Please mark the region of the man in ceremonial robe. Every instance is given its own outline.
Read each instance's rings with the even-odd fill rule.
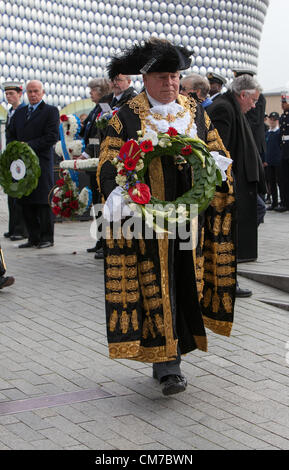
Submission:
[[[110,357],[114,359],[124,358],[153,363],[153,376],[161,383],[163,395],[169,395],[184,391],[188,383],[181,371],[181,355],[197,349],[207,350],[205,326],[220,334],[229,336],[232,327],[235,289],[234,206],[232,178],[228,169],[228,180],[216,194],[208,209],[199,216],[199,239],[196,249],[180,250],[180,239],[169,239],[167,233],[160,239],[128,238],[113,239],[108,235],[105,245],[105,285],[107,328]],[[221,150],[227,154],[220,138],[200,104],[193,99],[179,95],[180,70],[186,69],[191,65],[190,53],[185,48],[174,46],[167,41],[153,39],[142,45],[137,45],[122,56],[112,60],[109,69],[110,73],[143,74],[145,90],[124,105],[111,120],[101,147],[98,177],[100,189],[105,199],[112,195],[117,185],[115,181],[116,171],[111,162],[119,153],[121,146],[129,139],[137,139],[137,131],[151,131],[166,132],[172,125],[179,133],[201,138],[206,142],[210,150]],[[181,171],[170,156],[162,155],[151,160],[145,180],[150,187],[152,195],[162,200],[173,201],[192,186],[191,167],[186,164]]]

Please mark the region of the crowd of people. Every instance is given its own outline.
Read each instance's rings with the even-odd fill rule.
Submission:
[[[190,52],[186,49],[154,38],[111,60],[108,66],[108,78],[97,78],[89,81],[90,96],[94,106],[89,114],[80,116],[82,125],[81,132],[85,147],[78,159],[99,158],[98,172],[90,173],[90,184],[93,194],[93,204],[119,195],[116,179],[116,170],[112,162],[126,141],[138,138],[139,133],[159,132],[173,127],[176,132],[182,133],[185,125],[187,135],[201,138],[210,150],[232,159],[232,165],[221,187],[216,187],[216,192],[211,204],[198,218],[199,241],[195,250],[187,251],[179,249],[180,239],[169,240],[166,236],[161,239],[98,240],[95,246],[86,250],[99,259],[104,259],[107,330],[110,357],[131,359],[153,363],[153,375],[161,384],[163,394],[169,395],[186,390],[187,381],[181,371],[181,355],[197,348],[207,350],[205,326],[217,333],[229,336],[232,326],[235,296],[248,297],[252,292],[239,286],[236,276],[236,263],[257,260],[257,230],[267,210],[289,211],[289,95],[282,95],[283,115],[272,112],[264,123],[266,102],[260,86],[250,70],[235,69],[233,82],[229,84],[220,73],[209,72],[206,77],[196,74],[185,74],[191,65]],[[9,227],[4,236],[13,240],[29,239],[18,248],[46,248],[54,245],[54,225],[48,197],[53,185],[53,148],[58,139],[59,115],[58,109],[43,102],[44,90],[41,82],[34,80],[25,85],[29,105],[21,104],[22,84],[7,82],[4,87],[7,100],[11,107],[8,112],[6,127],[7,143],[17,140],[28,143],[38,156],[41,169],[41,175],[36,190],[18,200],[8,197]],[[192,186],[192,173],[189,165],[177,166],[172,158],[162,155],[150,162],[146,179],[152,195],[161,200],[173,201]],[[101,129],[95,125],[97,117],[105,109],[116,110],[106,129]],[[13,284],[14,277],[5,277],[6,268],[2,251],[0,251],[0,289]],[[143,88],[139,94],[132,85],[130,75],[142,75]]]

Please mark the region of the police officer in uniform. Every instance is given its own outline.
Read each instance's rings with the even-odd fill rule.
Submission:
[[[226,78],[222,76],[222,75],[215,72],[208,72],[206,76],[209,81],[210,85],[210,89],[209,94],[210,94],[210,98],[213,102],[215,100],[220,96],[221,96],[222,89],[226,84]]]
[[[3,233],[5,238],[9,238],[13,241],[20,240],[27,237],[27,232],[23,216],[22,206],[19,203],[17,199],[10,196],[8,196],[8,207],[9,215],[8,232]],[[8,110],[6,123],[5,124],[5,128],[6,140],[15,112],[19,109],[26,105],[22,101],[23,87],[21,83],[17,81],[11,81],[3,83],[2,87],[3,86],[7,102],[11,105]]]
[[[276,208],[275,207],[275,211],[282,212],[289,211],[289,91],[281,93],[281,104],[283,112],[280,118],[280,127],[281,149],[281,190],[283,198],[284,204]]]

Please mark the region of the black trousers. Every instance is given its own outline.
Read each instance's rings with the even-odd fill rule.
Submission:
[[[23,213],[28,232],[28,238],[30,243],[36,244],[47,241],[54,243],[54,225],[53,214],[49,205],[47,204],[23,204]]]
[[[281,199],[282,205],[284,205],[288,210],[289,208],[289,159],[282,159],[281,162]]]
[[[280,184],[281,180],[281,170],[280,166],[273,166],[269,165],[267,168],[271,193],[272,201],[272,206],[275,207],[278,205],[278,186],[280,191],[281,205],[284,205],[283,197],[281,188]]]
[[[27,230],[25,224],[23,213],[23,206],[20,204],[18,199],[8,196],[9,221],[8,230],[9,234],[12,235],[20,235],[24,237],[28,236],[27,235]]]

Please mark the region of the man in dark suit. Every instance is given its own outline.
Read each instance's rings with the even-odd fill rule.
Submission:
[[[260,182],[264,180],[264,171],[261,159],[250,127],[245,115],[249,110],[255,106],[258,100],[260,92],[260,87],[253,77],[246,74],[234,79],[229,90],[216,100],[208,108],[208,113],[214,125],[217,129],[225,146],[230,153],[233,163],[233,172],[235,177],[236,187],[237,222],[238,254],[238,261],[251,261],[257,259],[257,187]],[[236,295],[240,297],[247,297],[251,295],[251,291],[244,289],[240,289],[237,285]]]
[[[8,196],[8,207],[9,215],[8,232],[3,233],[5,238],[9,238],[13,241],[20,240],[27,237],[27,231],[25,225],[23,214],[22,207],[17,199],[10,196]],[[3,83],[3,85],[7,102],[12,106],[8,109],[7,118],[5,125],[5,130],[6,138],[7,140],[7,134],[11,124],[14,115],[16,110],[26,105],[22,101],[23,87],[21,83],[17,81],[11,81]]]
[[[28,144],[38,156],[41,170],[41,174],[36,189],[28,196],[24,196],[19,200],[23,208],[23,212],[28,232],[28,242],[20,245],[19,248],[24,248],[35,247],[42,248],[53,246],[54,242],[54,227],[53,218],[48,199],[51,190],[53,186],[53,146],[59,139],[59,113],[57,107],[46,104],[43,100],[44,91],[42,83],[34,79],[27,84],[26,91],[29,101],[29,105],[22,108],[16,112],[11,124],[8,134],[8,141],[17,140]]]

